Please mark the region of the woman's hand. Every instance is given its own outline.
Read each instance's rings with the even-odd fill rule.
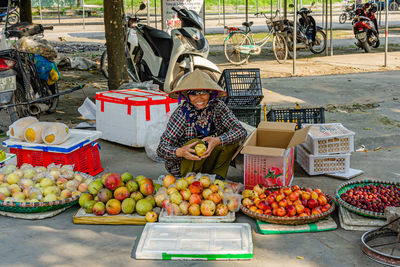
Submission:
[[[198,141],[192,143],[181,147],[176,150],[176,156],[178,157],[182,157],[189,160],[200,160],[202,159],[195,154],[194,146],[199,143],[198,142]]]
[[[220,145],[220,139],[217,137],[206,137],[201,140],[208,143],[207,148],[207,149],[203,154],[201,158],[202,159],[207,158],[211,153],[216,146]]]

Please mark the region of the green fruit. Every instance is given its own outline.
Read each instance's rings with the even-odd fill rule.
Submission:
[[[122,201],[121,209],[122,207],[122,212],[125,214],[131,214],[135,211],[136,201],[134,199],[130,198],[127,198]]]
[[[132,174],[131,174],[127,172],[126,172],[122,174],[121,177],[123,182],[126,182],[130,180],[133,180],[133,178]]]
[[[154,192],[158,191],[161,187],[161,185],[156,183],[153,183],[154,188]]]
[[[96,194],[100,191],[99,190],[103,188],[103,184],[102,184],[101,180],[96,180],[92,182],[91,182],[88,187],[88,191],[93,195],[98,195]]]
[[[6,159],[6,153],[4,151],[0,150],[0,161],[2,161]]]
[[[138,184],[135,181],[131,180],[127,182],[126,185],[126,186],[130,192],[132,192],[137,191],[139,187],[138,188]]]
[[[145,216],[147,212],[152,211],[153,206],[152,205],[150,201],[146,199],[142,199],[138,201],[136,205],[136,210],[139,215]]]
[[[85,202],[83,208],[84,208],[86,213],[93,213],[93,206],[97,203],[93,200],[89,200]]]
[[[145,176],[141,175],[139,177],[138,175],[135,179],[135,181],[139,184],[140,181],[146,178]]]
[[[79,204],[82,208],[84,206],[85,202],[92,200],[93,200],[93,196],[91,194],[87,193],[83,193],[83,195],[82,193],[79,199]]]
[[[143,194],[141,192],[137,191],[135,192],[133,192],[130,197],[133,199],[135,199],[135,201],[138,201],[144,198]]]
[[[155,199],[152,195],[148,195],[145,199],[150,201],[153,207],[153,209],[156,205]]]

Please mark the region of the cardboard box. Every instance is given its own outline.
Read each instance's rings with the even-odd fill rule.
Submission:
[[[244,180],[246,188],[251,188],[257,184],[262,184],[266,186],[288,186],[291,184],[293,177],[294,153],[294,147],[306,141],[307,135],[310,127],[295,131],[296,123],[268,122],[261,122],[256,129],[248,138],[243,145],[241,152],[244,156]]]

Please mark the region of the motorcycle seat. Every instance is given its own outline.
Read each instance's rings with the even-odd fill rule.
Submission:
[[[166,32],[162,30],[159,30],[150,26],[144,25],[143,24],[143,29],[148,32],[149,35],[154,38],[161,39],[171,39],[171,36]]]
[[[251,22],[243,22],[242,25],[246,27],[251,27],[253,24],[252,20]]]
[[[170,54],[172,50],[172,41],[171,37],[167,32],[145,25],[141,25],[141,29],[143,30],[145,39],[148,41],[156,55],[165,59],[169,59],[170,58]]]

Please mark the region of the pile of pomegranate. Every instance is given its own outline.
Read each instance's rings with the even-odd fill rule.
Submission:
[[[299,186],[295,185],[291,187],[283,187],[276,191],[271,192],[269,189],[257,184],[252,190],[246,190],[242,192],[243,199],[242,202],[243,206],[254,212],[267,215],[273,215],[283,217],[301,217],[320,214],[328,211],[331,207],[329,200],[325,194],[319,189],[312,190],[311,188],[306,188],[302,191]]]
[[[400,186],[390,186],[381,184],[379,185],[374,185],[370,184],[372,185],[357,186],[347,191],[340,196],[346,202],[351,205],[359,208],[365,210],[376,212],[383,213],[385,208],[389,206],[400,207]]]

